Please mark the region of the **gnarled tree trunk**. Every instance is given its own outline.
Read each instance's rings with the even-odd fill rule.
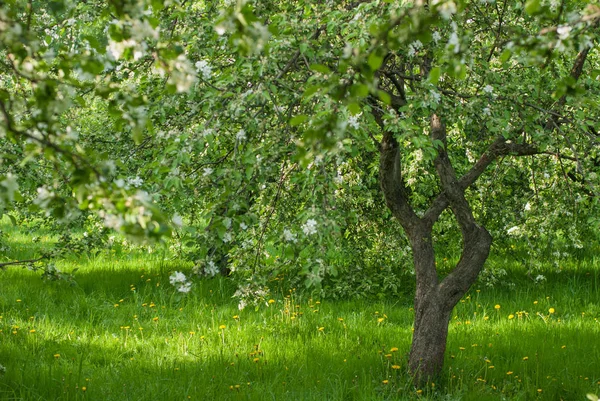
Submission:
[[[508,141],[501,135],[496,138],[473,166],[462,177],[458,178],[447,153],[446,128],[437,114],[432,115],[430,120],[431,140],[438,153],[434,163],[440,186],[440,191],[422,216],[417,215],[410,203],[409,194],[402,176],[402,160],[399,145],[393,133],[387,130],[381,107],[373,107],[372,114],[382,130],[383,137],[379,145],[380,157],[380,184],[388,207],[402,226],[410,241],[413,254],[416,277],[415,314],[414,331],[409,360],[409,369],[419,384],[442,372],[449,320],[454,307],[475,281],[489,254],[492,238],[485,228],[477,224],[465,195],[466,190],[476,181],[491,163],[499,157],[508,155],[527,156],[545,153],[533,144]],[[437,274],[432,237],[433,226],[440,216],[448,207],[452,210],[461,231],[463,247],[460,259],[453,271],[440,282]],[[391,107],[401,114],[400,108],[407,104],[403,81],[393,81],[399,95],[391,95]],[[589,49],[584,49],[578,55],[570,74],[576,81],[580,77]],[[551,131],[561,123],[554,113],[544,128]],[[428,77],[430,62],[426,57],[421,68],[421,77]],[[557,103],[555,109],[561,109],[566,103],[566,94]]]

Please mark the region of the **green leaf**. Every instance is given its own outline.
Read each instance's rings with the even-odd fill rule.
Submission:
[[[509,60],[512,54],[511,50],[505,49],[502,53],[500,57],[501,62],[503,63]]]
[[[307,87],[303,95],[304,98],[307,98],[319,91],[321,88],[321,86],[319,85],[313,85],[308,87]]]
[[[377,94],[380,100],[386,104],[389,105],[391,104],[391,97],[387,92],[380,90]]]
[[[528,0],[525,4],[525,11],[530,15],[534,15],[540,12],[541,8],[541,0]]]
[[[367,97],[369,94],[369,88],[367,85],[363,84],[353,84],[350,89],[350,92],[352,96],[362,98]]]
[[[297,126],[308,120],[308,116],[304,115],[297,115],[292,118],[289,123],[293,127]]]
[[[376,71],[379,69],[383,62],[383,57],[379,56],[374,52],[369,55],[368,60],[368,64],[372,71]]]
[[[348,104],[348,109],[352,115],[355,115],[360,114],[361,110],[361,109],[358,103],[354,102]]]
[[[429,76],[429,82],[435,85],[437,84],[441,75],[441,70],[439,67],[435,67],[430,71]]]
[[[331,71],[327,66],[320,64],[311,64],[310,67],[311,70],[317,72],[324,73],[322,74],[327,74],[331,73]]]

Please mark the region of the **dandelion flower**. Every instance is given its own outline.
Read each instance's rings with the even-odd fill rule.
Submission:
[[[387,384],[390,382],[387,380],[383,380],[382,382],[383,384]]]
[[[550,308],[549,311],[550,314],[554,314],[555,313],[555,309],[554,308]]]
[[[398,348],[396,347],[392,347],[394,348],[391,348],[390,352],[397,352],[398,350]]]
[[[498,304],[497,304],[493,307],[497,310],[498,310],[502,307]]]
[[[226,327],[226,325],[221,325],[220,324],[219,329],[224,330]]]
[[[514,317],[513,313],[512,315],[511,313],[508,317],[509,320],[513,319]]]
[[[392,365],[392,367],[391,365],[392,369],[396,370],[400,369],[400,366],[398,365]]]

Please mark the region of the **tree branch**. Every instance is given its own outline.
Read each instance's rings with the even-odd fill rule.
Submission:
[[[46,258],[44,257],[39,257],[41,258],[26,260],[14,261],[10,262],[6,262],[0,263],[0,269],[4,269],[7,266],[13,265],[28,264],[37,262],[42,260]]]

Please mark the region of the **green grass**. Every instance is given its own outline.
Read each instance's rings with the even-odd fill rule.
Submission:
[[[600,275],[596,261],[591,258],[566,263],[561,272],[545,273],[547,281],[539,286],[526,279],[526,266],[496,258],[493,263],[504,266],[518,284],[514,289],[477,286],[459,304],[451,321],[444,373],[437,381],[417,390],[406,373],[413,315],[410,299],[390,299],[386,302],[360,301],[335,302],[299,296],[295,293],[273,295],[274,304],[238,311],[231,284],[226,279],[197,281],[192,292],[184,297],[176,293],[167,279],[172,270],[188,271],[190,266],[164,261],[160,255],[137,252],[117,256],[108,254],[97,258],[73,258],[60,264],[65,271],[78,267],[76,287],[64,282],[43,282],[37,273],[13,266],[0,274],[0,363],[7,371],[0,375],[0,400],[401,400],[405,399],[474,400],[585,400],[585,393],[600,393]],[[8,258],[34,258],[36,250],[28,243],[29,236],[11,232],[12,252]],[[52,238],[43,234],[39,247]]]

